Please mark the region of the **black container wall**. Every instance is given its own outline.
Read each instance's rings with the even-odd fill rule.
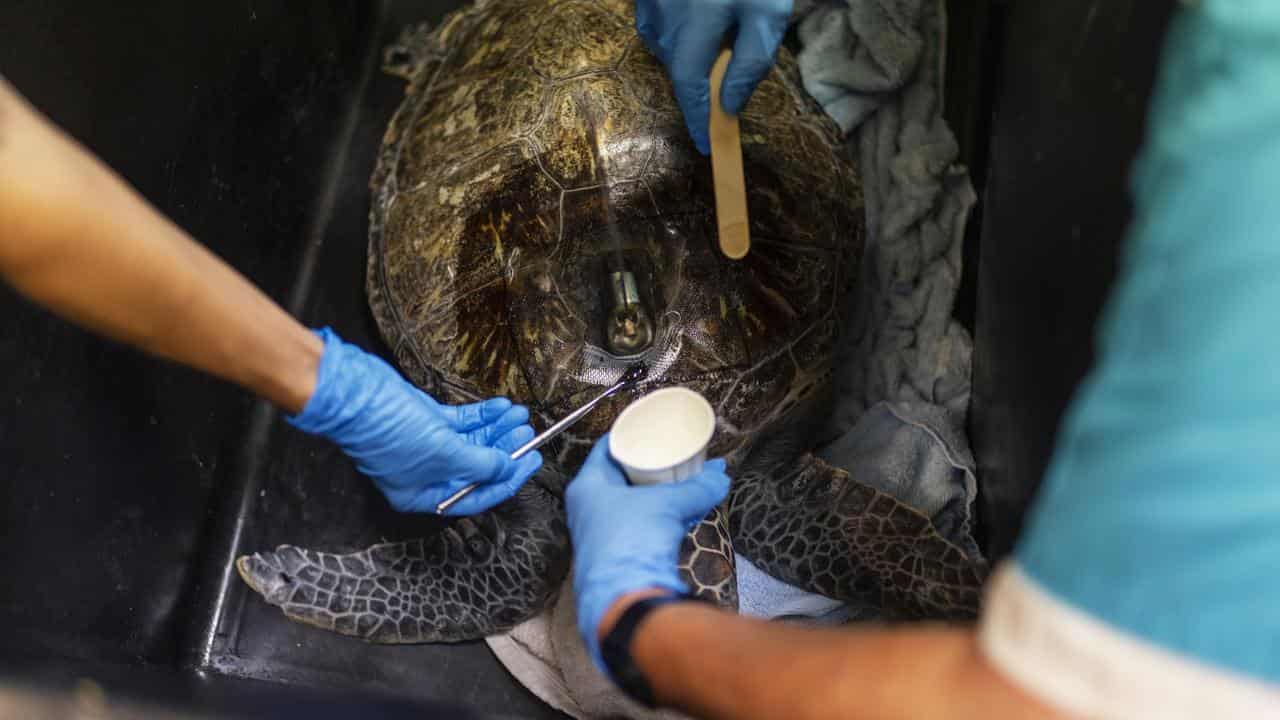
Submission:
[[[128,8],[96,3],[9,2],[0,11],[0,70],[22,94],[133,184],[144,196],[282,303],[287,301],[341,118],[361,68],[374,17],[370,7],[358,2],[319,4],[305,13],[288,13],[284,5],[152,3]],[[236,463],[251,413],[251,398],[223,384],[144,357],[56,321],[5,293],[0,348],[4,408],[0,416],[0,456],[4,456],[4,524],[8,538],[0,549],[10,582],[0,599],[5,629],[22,637],[15,645],[32,651],[157,663],[175,663],[189,618],[187,596],[195,583],[213,488],[242,471]]]
[[[981,518],[990,555],[998,558],[1012,550],[1024,515],[1050,459],[1061,416],[1093,360],[1093,329],[1112,282],[1118,250],[1129,221],[1128,170],[1141,141],[1160,50],[1176,0],[1102,0],[1094,2],[1007,2],[994,7],[992,35],[997,63],[987,176],[980,209],[982,225],[978,272],[971,434],[981,480]]]

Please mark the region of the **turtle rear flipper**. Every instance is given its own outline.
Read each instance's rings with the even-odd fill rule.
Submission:
[[[541,611],[552,592],[558,589],[569,565],[569,541],[558,499],[531,481],[522,488],[517,498],[484,515],[458,520],[433,537],[375,545],[361,552],[338,555],[284,545],[274,551],[239,557],[235,565],[242,579],[272,605],[278,606],[292,619],[338,633],[386,644],[467,641],[506,630]]]
[[[966,619],[977,615],[982,584],[987,572],[986,562],[970,558],[937,531],[928,517],[887,494],[855,481],[846,472],[807,454],[784,479],[746,473],[734,483],[729,500],[730,527],[736,549],[765,571],[783,581],[828,597],[880,607],[886,616],[899,618]]]

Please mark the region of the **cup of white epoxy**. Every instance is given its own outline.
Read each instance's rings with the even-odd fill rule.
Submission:
[[[610,431],[609,450],[614,460],[620,464],[632,485],[642,485],[677,482],[697,474],[703,467],[707,447],[715,430],[715,413],[708,401],[698,393],[685,387],[669,387],[649,393],[627,406],[615,420]]]

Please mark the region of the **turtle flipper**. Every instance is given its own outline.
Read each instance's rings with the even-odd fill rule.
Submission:
[[[279,606],[290,619],[339,633],[386,644],[466,641],[509,629],[540,611],[560,585],[569,564],[569,540],[558,498],[530,481],[514,499],[483,515],[456,520],[434,537],[375,545],[361,552],[338,555],[284,545],[273,551],[239,557],[235,565],[242,579],[270,604]]]
[[[854,481],[847,473],[808,454],[782,479],[748,472],[735,481],[729,500],[730,526],[735,547],[767,573],[793,585],[837,599],[872,604],[890,618],[966,619],[977,615],[982,584],[988,571],[985,561],[971,558],[939,534],[928,517],[890,495]]]
[[[711,601],[724,608],[736,612],[738,608],[737,583],[733,545],[729,533],[727,512],[720,508],[716,508],[684,537],[679,554],[680,562],[678,569],[681,578],[699,598]]]

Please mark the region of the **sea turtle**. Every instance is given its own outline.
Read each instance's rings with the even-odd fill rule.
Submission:
[[[938,535],[927,517],[808,454],[832,394],[831,366],[841,297],[861,249],[864,223],[858,170],[842,151],[836,127],[801,89],[796,63],[786,49],[740,116],[753,245],[746,259],[729,260],[718,251],[710,164],[691,144],[664,71],[635,35],[632,0],[482,0],[447,17],[437,29],[413,28],[387,53],[387,68],[408,80],[407,95],[388,127],[374,174],[367,281],[372,312],[403,373],[426,391],[450,403],[503,395],[530,406],[536,425],[547,426],[617,379],[638,358],[650,371],[637,393],[679,383],[703,393],[718,411],[711,456],[726,456],[735,480],[727,503],[690,532],[682,552],[682,573],[700,593],[735,608],[734,549],[777,578],[837,598],[871,601],[892,617],[972,616],[985,568]],[[288,546],[239,558],[236,566],[246,583],[293,619],[375,642],[397,643],[465,640],[503,631],[540,612],[560,585],[572,558],[562,505],[562,491],[590,447],[634,394],[609,400],[544,452],[545,466],[511,501],[427,537],[339,555]]]

